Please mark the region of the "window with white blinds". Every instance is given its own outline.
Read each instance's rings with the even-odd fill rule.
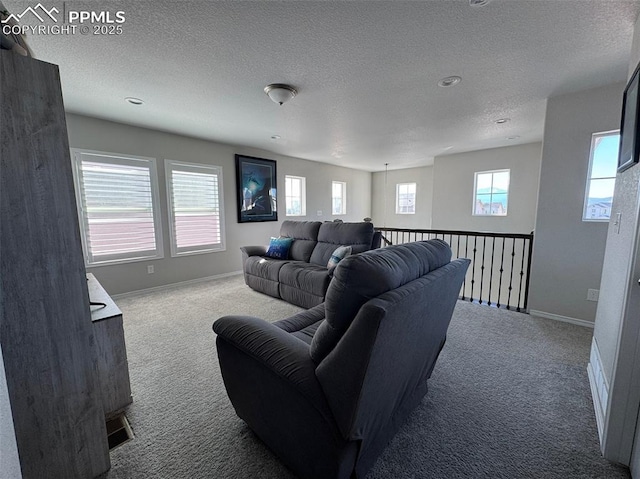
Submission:
[[[167,193],[169,205],[169,220],[171,231],[171,248],[172,256],[219,251],[224,250],[224,224],[222,200],[222,167],[179,162],[171,160],[165,160],[165,170],[167,177]]]
[[[90,266],[95,265],[162,258],[163,254],[161,228],[159,218],[158,187],[155,159],[129,156],[83,150],[73,149],[74,175],[81,232],[86,264]]]

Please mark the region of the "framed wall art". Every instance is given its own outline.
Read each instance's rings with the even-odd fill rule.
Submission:
[[[278,221],[277,210],[277,184],[276,161],[240,155],[235,155],[236,165],[236,192],[238,208],[238,223],[273,221]]]

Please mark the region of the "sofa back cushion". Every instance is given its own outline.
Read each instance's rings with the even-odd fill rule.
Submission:
[[[446,338],[447,331],[470,260],[456,259],[414,280],[368,301],[362,306],[336,346],[316,368],[316,375],[321,385],[343,437],[351,440],[362,439],[361,451],[364,457],[376,449],[375,442],[387,442],[386,431],[396,429],[408,412],[418,404],[426,392],[427,383]]]
[[[362,305],[369,300],[417,279],[451,262],[451,250],[446,242],[437,239],[394,246],[368,251],[358,255],[347,257],[339,263],[334,272],[334,277],[328,288],[325,300],[325,321],[318,329],[311,344],[310,353],[316,363],[321,362],[334,348],[354,319]]]
[[[309,262],[313,251],[317,244],[319,230],[322,223],[309,221],[295,221],[287,220],[282,223],[279,236],[293,238],[294,240],[289,251],[289,259],[299,261]]]
[[[309,262],[322,266],[326,266],[336,248],[340,246],[352,246],[352,254],[360,253],[371,249],[374,232],[373,224],[368,222],[351,223],[326,222],[321,224],[318,234],[318,242],[314,249]]]

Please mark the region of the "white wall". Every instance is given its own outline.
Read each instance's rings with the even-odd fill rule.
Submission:
[[[622,213],[622,219],[619,230],[612,224],[607,224],[608,232],[606,242],[606,248],[602,273],[601,291],[598,305],[594,335],[602,361],[603,371],[607,380],[611,380],[613,371],[625,297],[630,259],[636,238],[636,225],[638,213],[638,200],[640,176],[640,167],[635,166],[617,175],[615,193],[612,208],[612,216]],[[629,69],[629,78],[640,60],[640,26],[637,21],[635,28],[632,53]],[[619,105],[622,101],[621,93],[618,98]]]
[[[71,147],[157,158],[165,255],[164,259],[89,268],[111,295],[233,272],[241,270],[240,246],[254,244],[268,244],[269,237],[278,234],[281,221],[287,219],[284,214],[284,175],[306,176],[307,204],[308,216],[291,218],[297,220],[332,220],[336,218],[331,215],[331,180],[347,182],[347,215],[338,217],[346,221],[360,221],[371,215],[371,173],[278,155],[246,147],[225,145],[178,135],[76,115],[68,114],[67,123]],[[226,251],[173,258],[170,254],[164,167],[164,158],[182,161],[217,165],[223,167],[223,177],[226,235]],[[237,205],[235,193],[235,153],[270,159],[277,161],[279,217],[279,222],[237,224]],[[147,274],[147,267],[154,264],[155,274]],[[317,211],[323,211],[319,217]]]
[[[618,224],[614,221],[609,221],[600,288],[600,299],[598,304],[590,359],[588,368],[603,453],[607,459],[630,465],[633,477],[637,477],[640,472],[640,426],[637,422],[640,397],[640,297],[637,281],[640,276],[639,226],[640,222],[640,167],[636,165],[617,175],[612,211],[612,218],[622,215]],[[640,60],[640,18],[635,24],[631,58],[628,73],[629,79]],[[618,103],[623,102],[621,93],[618,98]]]
[[[377,172],[372,175],[372,218],[374,225],[394,228],[427,229],[431,227],[432,198],[433,188],[433,166],[387,171],[385,188],[385,172]],[[413,183],[417,183],[416,190],[416,214],[396,214],[396,184],[401,183]]]
[[[548,314],[590,322],[594,322],[597,303],[586,300],[587,288],[599,289],[607,230],[607,223],[582,222],[583,206],[592,133],[618,129],[620,123],[622,83],[594,89],[550,98],[547,103],[538,204],[533,256],[530,295],[530,309]]]
[[[531,143],[517,146],[489,149],[438,157],[434,159],[433,179],[433,196],[432,229],[443,229],[519,233],[529,233],[534,229],[541,150],[541,143]],[[511,170],[508,206],[508,214],[503,217],[472,216],[474,184],[474,172],[507,168]]]
[[[1,346],[0,348],[0,477],[8,479],[19,479],[22,477],[13,421],[11,406],[9,398],[3,359]]]

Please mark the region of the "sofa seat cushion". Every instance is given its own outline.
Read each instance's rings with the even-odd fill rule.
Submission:
[[[292,335],[300,339],[309,345],[311,344],[313,337],[323,320],[321,320],[299,331],[292,333]]]
[[[247,258],[244,267],[245,274],[259,277],[268,280],[278,282],[279,280],[279,274],[281,269],[288,261],[259,256],[252,256]]]
[[[284,264],[280,270],[279,275],[279,282],[284,285],[290,286],[317,296],[324,296],[329,284],[331,278],[326,267],[308,263],[294,261]]]
[[[298,313],[286,319],[278,321],[273,324],[305,342],[310,345],[313,337],[316,331],[324,319],[325,315],[324,303],[309,309]]]

